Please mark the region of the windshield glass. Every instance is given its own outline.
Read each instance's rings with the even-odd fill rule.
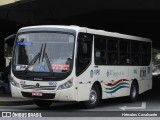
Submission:
[[[72,34],[56,33],[26,33],[24,34],[20,34],[17,38],[16,44],[13,64],[13,68],[17,71],[23,71],[46,72],[57,72],[55,73],[67,72],[71,70],[73,61],[73,53],[74,41],[74,37]]]

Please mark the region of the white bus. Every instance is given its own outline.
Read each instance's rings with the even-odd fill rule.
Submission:
[[[29,98],[33,99],[36,105],[40,107],[48,107],[55,101],[71,101],[82,102],[88,108],[96,107],[100,103],[101,99],[105,99],[117,97],[127,96],[132,103],[137,99],[138,95],[152,88],[152,70],[151,63],[152,65],[151,52],[151,40],[149,39],[133,36],[99,30],[96,30],[83,27],[73,26],[59,26],[48,25],[44,26],[34,26],[21,28],[16,35],[16,38],[14,46],[12,63],[11,76],[12,76],[10,81],[11,85],[12,97]]]

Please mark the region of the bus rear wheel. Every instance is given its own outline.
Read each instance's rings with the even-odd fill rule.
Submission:
[[[100,91],[97,85],[94,85],[91,89],[89,97],[89,101],[82,102],[84,103],[85,108],[89,108],[87,109],[92,108],[93,108],[97,106],[98,106],[99,102],[100,104],[100,98],[101,100],[100,95]]]
[[[131,86],[129,100],[131,102],[135,102],[138,98],[138,92],[139,94],[138,86],[137,82],[133,81]]]
[[[42,108],[47,108],[51,106],[52,102],[53,101],[44,100],[40,100],[36,99],[32,101],[38,106]]]

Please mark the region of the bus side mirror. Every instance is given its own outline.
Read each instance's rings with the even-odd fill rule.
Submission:
[[[13,35],[9,35],[9,36],[5,38],[5,43],[9,43],[8,42],[13,40],[14,38],[15,40],[16,34],[11,34]]]
[[[5,57],[9,56],[7,54],[8,45],[6,44],[4,44],[4,53]]]
[[[11,34],[13,35],[9,35],[9,36],[5,38],[4,43],[4,53],[5,57],[11,57],[12,55],[13,46],[16,35],[17,34]]]
[[[4,44],[4,56],[8,58],[9,59],[8,57],[12,57],[13,46],[12,48],[12,46],[8,46],[8,44]]]

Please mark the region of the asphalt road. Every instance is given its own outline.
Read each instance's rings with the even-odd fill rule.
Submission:
[[[146,92],[140,95],[138,101],[134,103],[128,103],[124,97],[122,98],[115,98],[111,99],[103,100],[101,105],[99,107],[92,109],[84,109],[82,105],[79,103],[53,103],[51,107],[46,109],[37,107],[36,105],[32,105],[14,106],[0,106],[0,111],[5,111],[28,112],[47,112],[48,114],[49,115],[57,117],[66,117],[65,119],[67,119],[67,117],[77,117],[81,116],[82,117],[87,117],[88,115],[91,117],[105,117],[108,115],[112,117],[117,117],[116,119],[118,120],[118,116],[119,116],[123,113],[131,113],[129,112],[135,113],[139,112],[141,113],[145,112],[155,113],[155,111],[159,111],[159,116],[160,114],[160,79],[154,79],[153,82],[153,89]],[[123,108],[126,106],[126,109],[124,110],[120,109]]]

